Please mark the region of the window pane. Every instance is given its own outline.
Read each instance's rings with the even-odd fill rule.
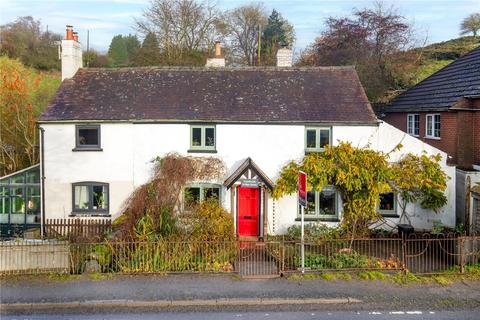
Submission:
[[[320,148],[323,148],[330,143],[330,130],[320,130]]]
[[[93,210],[96,210],[107,209],[107,191],[105,186],[99,185],[95,185],[91,187],[93,192],[92,194],[93,198]]]
[[[89,188],[86,186],[75,186],[74,189],[74,208],[76,209],[83,210],[88,209],[89,205]]]
[[[23,197],[11,197],[12,213],[24,213],[25,211],[25,202]]]
[[[22,173],[15,176],[12,176],[11,179],[11,183],[14,184],[21,184],[25,183],[24,174],[25,173]]]
[[[27,183],[39,183],[40,181],[40,174],[39,170],[32,170],[34,171],[27,172],[26,177]]]
[[[305,212],[305,214],[313,215],[316,214],[316,208],[315,193],[317,193],[313,190],[307,192],[307,209]]]
[[[407,118],[407,133],[412,134],[413,132],[412,127],[413,129],[413,126],[412,115],[408,115]]]
[[[394,198],[395,198],[394,193],[385,193],[380,195],[380,204],[379,209],[382,211],[392,211],[395,209],[394,202],[395,201]]]
[[[8,197],[0,197],[0,214],[8,214],[10,211],[10,198]]]
[[[200,199],[200,188],[198,187],[188,187],[190,188],[185,188],[184,195],[184,203],[186,208],[192,207],[194,205],[199,203]]]
[[[336,214],[336,194],[334,189],[330,187],[325,187],[322,191],[319,196],[319,209],[320,215],[328,215],[335,216]]]
[[[192,128],[192,146],[201,146],[202,137],[202,132],[201,128]]]
[[[204,191],[204,200],[213,199],[213,198],[218,200],[219,202],[220,196],[220,189],[217,187],[212,187],[210,188],[205,188]]]
[[[415,135],[419,135],[419,129],[420,117],[419,115],[415,115],[414,118],[414,133]]]
[[[434,118],[434,136],[436,137],[440,137],[440,115],[435,115]]]
[[[3,196],[7,196],[9,195],[9,191],[8,187],[0,187],[0,197]]]
[[[308,148],[312,148],[312,149],[316,148],[316,130],[307,130],[306,135],[306,147]]]
[[[79,142],[78,140],[79,145],[92,146],[96,146],[99,144],[98,137],[98,129],[96,128],[79,128],[78,130]]]
[[[213,128],[205,128],[205,146],[207,146],[211,147],[215,146],[215,129]]]
[[[427,116],[427,134],[428,136],[432,136],[432,116]]]

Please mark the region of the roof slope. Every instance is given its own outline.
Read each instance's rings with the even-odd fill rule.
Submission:
[[[385,111],[390,112],[415,111],[427,111],[451,108],[454,103],[463,97],[474,96],[480,95],[480,46],[435,73],[418,84],[400,95],[391,103],[387,107]]]
[[[53,101],[41,115],[40,121],[90,120],[171,121],[255,122],[324,122],[347,123],[375,123],[376,118],[353,67],[283,68],[223,68],[219,69],[150,67],[146,68],[99,69],[80,69],[73,78],[62,83]]]

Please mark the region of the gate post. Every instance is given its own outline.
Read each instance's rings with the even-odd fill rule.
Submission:
[[[459,247],[460,255],[460,272],[463,273],[464,273],[465,269],[465,259],[464,255],[465,237],[461,236],[462,237],[456,238],[460,240],[460,249]]]

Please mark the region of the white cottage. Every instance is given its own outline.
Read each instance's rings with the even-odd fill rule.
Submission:
[[[292,159],[300,159],[307,152],[322,152],[325,145],[348,141],[359,147],[368,146],[376,150],[391,151],[400,141],[405,147],[393,155],[392,161],[407,152],[443,155],[442,167],[450,178],[447,190],[448,204],[437,213],[414,204],[409,210],[413,217],[414,228],[430,229],[436,220],[450,227],[455,225],[454,168],[446,165],[446,154],[376,118],[353,67],[295,68],[291,66],[291,52],[281,48],[278,61],[283,67],[241,68],[225,68],[218,43],[214,62],[210,61],[207,68],[185,68],[159,67],[108,69],[80,68],[71,78],[67,75],[52,102],[40,117],[43,190],[43,210],[45,218],[92,217],[118,217],[126,200],[135,189],[148,181],[151,176],[154,158],[172,152],[195,156],[213,156],[222,159],[227,167],[227,175],[218,181],[196,181],[186,191],[199,201],[212,195],[219,195],[219,202],[234,215],[236,234],[241,237],[263,237],[267,234],[281,234],[290,226],[300,222],[296,195],[287,196],[277,201],[271,198],[270,190],[282,166]],[[312,206],[306,213],[306,220],[335,224],[343,217],[340,197],[331,186],[320,192],[309,192],[308,199]],[[379,211],[395,223],[399,215],[395,194],[384,194]],[[61,65],[79,55],[73,53]],[[285,63],[286,57],[290,57],[290,63]],[[80,46],[69,45],[72,50]]]

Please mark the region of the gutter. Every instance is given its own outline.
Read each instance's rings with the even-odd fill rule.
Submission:
[[[118,123],[122,124],[235,124],[242,125],[240,124],[251,125],[321,125],[328,126],[326,125],[335,126],[376,126],[381,122],[377,119],[373,119],[371,122],[351,121],[353,122],[331,121],[287,121],[278,121],[272,120],[258,121],[239,121],[217,120],[182,120],[176,119],[168,120],[162,119],[158,120],[154,119],[136,120],[132,119],[128,120],[103,120],[93,119],[89,120],[87,119],[83,120],[45,120],[36,122],[39,124],[66,124],[89,123],[103,123],[114,124]]]
[[[44,159],[44,135],[45,129],[43,128],[37,123],[37,127],[40,131],[40,171],[41,187],[40,192],[41,190],[41,236],[42,240],[44,238],[45,218],[45,174]]]

